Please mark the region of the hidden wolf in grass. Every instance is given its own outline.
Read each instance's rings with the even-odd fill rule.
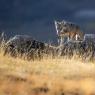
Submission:
[[[50,46],[50,45],[36,40],[31,37],[32,36],[22,35],[17,35],[7,41],[6,45],[5,43],[4,55],[8,54],[14,57],[17,57],[18,56],[27,58],[28,60],[33,59],[33,60],[39,58],[39,59],[43,58],[44,54],[48,55],[52,54],[54,57],[55,50],[54,46]]]
[[[59,45],[63,45],[64,40],[66,37],[67,41],[74,40],[82,40],[84,36],[83,31],[82,33],[78,25],[74,24],[70,22],[68,22],[64,20],[60,22],[56,21],[55,22],[55,27],[57,32],[58,40]]]
[[[41,54],[45,48],[45,43],[40,42],[34,39],[30,36],[24,35],[17,35],[7,41],[6,45],[5,43],[4,55],[9,54],[14,57],[17,57],[18,55],[22,57],[22,56],[26,55],[24,56],[28,58],[28,59],[32,58],[33,59],[38,57],[39,59],[41,56]]]

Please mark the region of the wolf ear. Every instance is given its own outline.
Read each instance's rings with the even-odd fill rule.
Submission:
[[[61,21],[63,22],[61,23],[66,24],[66,21],[64,20]]]
[[[55,25],[57,25],[57,21],[56,20],[54,21]]]
[[[57,26],[58,28],[58,22],[56,20],[54,21],[57,34],[58,36],[58,31]]]

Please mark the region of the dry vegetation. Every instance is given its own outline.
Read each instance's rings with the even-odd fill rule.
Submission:
[[[13,58],[9,56],[3,56],[3,54],[1,51],[0,56],[0,95],[95,95],[95,66],[94,62],[84,62],[75,57],[71,59],[62,58],[58,58],[58,57],[53,59],[50,57],[47,58],[47,57],[41,60],[29,61],[18,58]]]

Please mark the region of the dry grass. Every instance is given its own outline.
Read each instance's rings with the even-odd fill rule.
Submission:
[[[3,56],[2,52],[1,54],[0,52],[0,95],[95,95],[95,64],[91,62],[83,62],[77,58],[67,59],[59,58],[55,58],[53,59],[49,57],[42,60],[28,61],[18,58],[13,58],[9,56]]]

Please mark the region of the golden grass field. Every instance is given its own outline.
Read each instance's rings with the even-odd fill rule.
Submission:
[[[94,62],[84,62],[80,60],[77,58],[68,59],[64,58],[57,58],[59,57],[52,59],[51,57],[47,57],[41,60],[29,61],[18,58],[13,58],[9,56],[3,56],[2,52],[1,54],[0,52],[0,95],[95,95],[95,66]]]

